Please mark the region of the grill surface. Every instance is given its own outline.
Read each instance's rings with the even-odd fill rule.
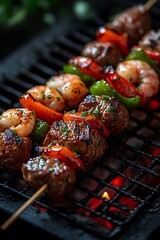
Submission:
[[[71,235],[75,239],[99,239],[99,237],[106,239],[112,239],[118,237],[124,239],[134,236],[138,239],[148,239],[159,226],[158,219],[160,220],[159,200],[160,168],[159,164],[160,158],[160,134],[159,130],[160,124],[160,100],[158,95],[145,106],[138,109],[131,113],[129,126],[120,136],[109,137],[109,149],[107,150],[104,158],[97,162],[86,172],[79,176],[78,180],[72,195],[65,198],[67,208],[54,206],[44,195],[40,198],[22,214],[18,220],[10,228],[6,234],[16,233],[17,228],[27,226],[35,232],[40,232],[46,236],[59,239],[70,239]],[[18,99],[25,91],[35,85],[43,84],[54,74],[61,71],[63,65],[73,56],[79,54],[84,44],[94,39],[96,28],[102,25],[107,21],[107,17],[101,13],[95,18],[84,23],[74,20],[74,32],[72,27],[73,17],[64,22],[60,23],[54,29],[50,29],[14,54],[1,65],[0,72],[1,83],[0,110],[1,112],[9,108],[19,106]],[[2,222],[10,215],[26,200],[33,194],[34,190],[25,184],[21,177],[7,172],[2,169],[0,171],[0,209],[2,218]],[[151,13],[154,18],[154,26],[158,28],[158,7],[152,9]],[[112,1],[107,9],[107,13],[111,13],[112,6],[116,6],[116,1]],[[129,2],[125,3],[120,0],[119,5],[123,7],[130,6]],[[110,198],[101,198],[104,192],[108,193]],[[142,229],[148,224],[148,229]],[[102,2],[99,7],[102,7]]]

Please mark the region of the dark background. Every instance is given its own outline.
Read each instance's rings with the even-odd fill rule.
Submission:
[[[44,30],[52,26],[53,27],[61,20],[69,15],[74,14],[79,18],[83,20],[92,16],[94,12],[91,1],[77,0],[66,0],[68,1],[60,0],[21,0],[17,1],[13,0],[1,0],[0,3],[0,62],[10,54],[18,48],[22,46]]]

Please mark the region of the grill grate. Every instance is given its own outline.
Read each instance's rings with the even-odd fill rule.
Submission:
[[[123,233],[127,226],[131,225],[138,216],[143,216],[143,211],[159,196],[160,172],[159,162],[160,144],[160,136],[159,132],[160,120],[160,100],[158,95],[153,99],[144,107],[138,109],[131,113],[129,127],[119,136],[113,136],[109,137],[109,148],[106,152],[105,156],[100,161],[95,163],[88,171],[79,176],[73,194],[65,198],[67,209],[57,207],[52,205],[44,195],[35,202],[34,208],[47,212],[51,216],[55,216],[61,219],[65,219],[71,225],[90,233],[95,236],[105,237],[105,239],[110,239]],[[27,62],[23,61],[12,76],[4,75],[0,87],[1,91],[0,108],[1,112],[9,108],[19,106],[18,99],[25,91],[35,85],[44,84],[54,74],[61,71],[63,65],[73,56],[79,54],[84,44],[94,39],[96,28],[106,22],[106,18],[97,17],[96,19],[88,21],[83,29],[83,24],[78,23],[74,31],[60,37],[56,41],[52,38],[43,45],[41,52],[37,51],[34,57]],[[17,201],[25,201],[35,192],[28,186],[26,186],[21,176],[16,176],[0,169],[0,190],[5,192],[13,197]],[[52,224],[53,224],[51,219],[49,232],[53,234]],[[154,16],[155,24],[157,24],[156,15]],[[108,195],[101,197],[105,191]],[[152,11],[155,15],[156,10]]]

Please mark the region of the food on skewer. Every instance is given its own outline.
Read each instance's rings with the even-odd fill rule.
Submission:
[[[4,132],[0,132],[0,167],[7,169],[19,171],[21,171],[22,164],[26,162],[29,158],[31,156],[32,146],[32,140],[28,137],[21,137],[16,134],[10,129],[6,129]]]
[[[152,29],[153,30],[151,30],[143,36],[143,37],[138,43],[138,45],[134,46],[133,49],[136,49],[140,51],[141,48],[149,58],[151,58],[158,67],[160,67],[160,29],[159,29],[156,31]],[[158,72],[159,76],[160,74],[160,69]]]
[[[129,40],[129,45],[132,46],[138,42],[142,37],[144,34],[151,30],[152,25],[151,18],[151,17],[148,11],[144,6],[144,5],[139,4],[141,5],[134,6],[129,8],[125,11],[124,12],[119,14],[112,22],[108,22],[105,26],[108,30],[109,29],[116,31],[120,33],[126,34],[126,35]]]
[[[58,88],[67,104],[68,109],[78,108],[78,111],[82,111],[83,117],[81,120],[79,112],[74,115],[70,113],[63,114],[51,109],[43,105],[43,100],[31,95],[30,90],[19,99],[22,106],[35,111],[35,116],[48,122],[50,129],[47,133],[43,143],[46,146],[38,146],[36,149],[38,156],[32,157],[28,157],[28,161],[22,165],[22,171],[24,180],[34,187],[39,187],[44,183],[44,189],[49,195],[58,191],[61,196],[76,182],[75,170],[72,164],[64,162],[65,156],[61,157],[57,153],[52,155],[52,150],[59,147],[74,151],[80,154],[85,167],[91,166],[92,162],[101,158],[104,154],[107,144],[106,138],[109,134],[107,130],[99,124],[95,127],[92,123],[93,117],[88,117],[90,113],[95,114],[98,109],[99,120],[105,121],[106,127],[108,125],[111,134],[122,132],[126,128],[129,121],[129,117],[127,109],[123,105],[128,99],[127,108],[133,99],[138,98],[138,104],[133,106],[135,107],[144,103],[143,95],[138,91],[134,85],[129,82],[130,79],[124,79],[115,71],[107,70],[103,68],[104,64],[108,65],[108,63],[103,63],[103,58],[99,60],[97,56],[91,53],[90,58],[76,57],[72,58],[65,67],[71,67],[72,73],[76,73],[84,79],[88,81],[89,85],[95,81],[104,79],[112,96],[104,96],[111,101],[105,105],[102,98],[97,96],[87,96],[89,91],[77,75],[61,75],[52,77],[44,87],[45,89],[52,88]],[[128,38],[130,46],[138,42],[136,39],[140,39],[143,34],[148,31],[144,22],[148,13],[141,5],[128,10],[114,21],[105,25],[110,29],[101,28],[103,31],[98,33],[98,41],[105,43],[106,39],[102,39],[104,32],[106,37],[106,32],[109,33],[110,39],[115,37],[113,44],[116,43],[114,47],[111,43],[109,44],[99,43],[99,45],[112,45],[113,49],[119,47],[124,58],[128,54],[129,50],[128,45]],[[8,135],[14,135],[11,126],[6,130],[2,128],[3,134],[0,144],[4,147],[3,139]],[[145,98],[149,98],[158,92],[157,79],[154,81],[153,92],[149,96],[146,90]],[[124,22],[125,16],[131,12],[132,24],[124,26]],[[116,24],[118,18],[122,19],[121,23],[120,33],[114,32]],[[130,40],[132,33],[137,33],[137,26],[139,31],[139,25],[142,30]],[[108,109],[107,116],[104,116],[102,111],[104,106]],[[74,84],[77,81],[80,88],[74,91]],[[116,125],[118,121],[114,123],[115,117],[119,119],[120,126]],[[84,115],[87,111],[88,123],[84,119]],[[71,88],[68,80],[73,78],[74,77]],[[65,79],[68,89],[63,88]],[[112,64],[116,68],[115,60],[113,57]],[[150,28],[150,19],[148,18],[149,23],[147,27]],[[108,121],[108,115],[113,121]],[[14,145],[16,139],[12,136]],[[56,187],[52,192],[51,186]],[[77,92],[81,98],[77,98]],[[114,99],[115,95],[119,100]],[[80,93],[79,89],[84,90]],[[63,182],[68,181],[66,185]],[[135,10],[136,16],[133,15]],[[69,97],[70,92],[72,97]],[[125,121],[122,121],[123,117]],[[99,122],[95,120],[97,124]]]
[[[35,99],[47,107],[54,110],[58,112],[64,112],[67,108],[63,97],[59,91],[55,88],[51,88],[45,85],[37,85],[39,86],[35,86],[28,90],[27,89],[27,93],[30,93],[34,99]]]
[[[64,162],[60,162],[58,158],[43,156],[44,157],[38,156],[36,157],[30,158],[24,165],[23,163],[22,170],[23,178],[26,183],[35,189],[39,189],[43,184],[47,183],[49,185],[48,186],[45,192],[50,198],[57,198],[61,196],[63,196],[71,190],[76,181],[76,177],[74,169],[70,167],[66,164]]]
[[[117,46],[110,42],[102,42],[94,41],[86,44],[83,48],[81,52],[81,56],[88,57],[90,58],[101,66],[104,67],[110,65],[112,65],[115,69],[119,62],[123,60],[123,57],[120,50]]]
[[[61,121],[55,121],[50,127],[50,129],[46,136],[44,140],[43,145],[46,146],[50,144],[55,145],[59,145],[68,147],[71,150],[79,154],[81,159],[85,165],[87,167],[91,166],[92,163],[96,160],[100,159],[104,154],[107,146],[106,139],[102,133],[98,130],[86,122],[82,120],[81,122],[75,120],[65,121],[59,120]]]
[[[147,63],[143,61],[137,60],[128,60],[130,61],[126,61],[119,63],[116,70],[118,74],[122,76],[129,81],[130,81],[135,85],[137,85],[140,92],[142,92],[144,99],[145,102],[151,97],[157,94],[157,93],[159,89],[159,79],[157,74],[153,68]]]
[[[138,43],[138,45],[143,46],[147,48],[150,48],[152,50],[156,50],[160,51],[160,29],[156,30],[158,31],[152,29],[143,36]]]
[[[29,93],[24,93],[19,99],[20,104],[25,108],[29,109],[30,110],[35,112],[36,117],[46,122],[50,125],[55,121],[58,120],[63,119],[63,114],[56,111],[48,107],[47,107],[40,102],[33,98],[31,94]]]
[[[131,110],[144,103],[143,94],[139,92],[137,88],[129,81],[121,76],[110,66],[108,66],[104,68],[100,66],[94,61],[90,58],[79,56],[70,59],[66,68],[65,69],[69,71],[71,70],[69,66],[74,67],[81,73],[85,74],[95,79],[96,79],[92,85],[90,85],[90,90],[91,94],[96,95],[101,95],[100,93],[101,91],[102,95],[106,95],[117,98],[129,109]]]
[[[70,110],[76,108],[77,108],[78,105],[89,92],[89,91],[84,82],[82,81],[80,77],[74,74],[62,74],[55,76],[51,77],[49,81],[46,82],[46,85],[50,88],[54,88],[58,90],[60,92],[64,99],[66,105],[69,111]]]
[[[129,113],[125,106],[117,99],[113,97],[109,97],[105,95],[99,96],[88,95],[80,104],[78,110],[78,111],[83,112],[88,112],[88,114],[94,114],[97,118],[101,120],[107,128],[109,130],[110,134],[118,134],[124,131],[125,128],[127,128],[129,121]]]
[[[29,135],[33,130],[35,125],[35,116],[33,112],[26,108],[11,108],[13,109],[9,109],[3,112],[0,117],[0,131],[2,132],[7,129],[10,129],[14,132],[19,136],[21,137],[25,137]]]

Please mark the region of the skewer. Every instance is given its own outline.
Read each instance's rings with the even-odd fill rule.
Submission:
[[[149,11],[147,10],[151,9],[151,7],[158,1],[156,0],[148,0],[144,5],[143,7],[145,11]]]
[[[19,216],[23,211],[37,199],[43,192],[47,189],[48,185],[46,182],[40,189],[35,192],[33,196],[26,201],[15,213],[2,224],[0,228],[3,230],[6,230]]]
[[[33,196],[28,199],[16,212],[3,223],[0,227],[1,230],[7,230],[10,225],[16,221],[16,220],[22,212],[38,198],[48,187],[48,183],[45,183],[45,184],[41,186],[41,188],[34,193]],[[153,5],[158,1],[156,0],[148,0],[143,6],[144,10],[146,11],[150,10]]]

